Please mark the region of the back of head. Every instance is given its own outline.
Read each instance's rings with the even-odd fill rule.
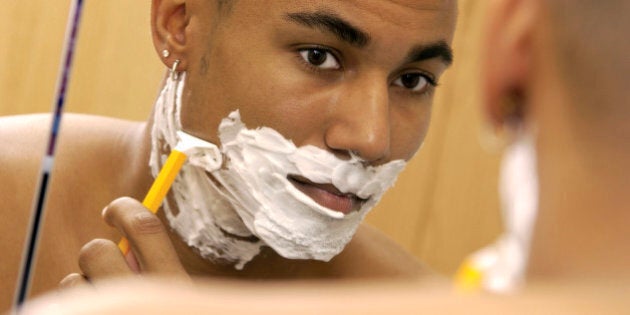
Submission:
[[[577,116],[593,127],[589,134],[596,134],[602,139],[630,141],[630,108],[628,101],[630,94],[630,54],[630,42],[627,37],[627,32],[630,28],[630,20],[627,15],[630,10],[630,1],[621,0],[594,1],[590,0],[551,0],[541,1],[543,16],[548,18],[550,36],[555,45],[555,62],[558,66],[560,75],[567,88],[570,103],[574,105]]]
[[[628,226],[630,222],[630,163],[630,108],[628,101],[630,94],[630,61],[628,54],[630,42],[626,39],[630,21],[626,16],[630,9],[630,2],[625,0],[596,1],[586,0],[496,0],[489,2],[483,68],[483,94],[486,113],[495,125],[511,127],[517,125],[531,134],[535,140],[538,186],[538,218],[531,251],[530,274],[576,276],[606,276],[626,274],[630,256],[627,250]]]
[[[596,1],[584,0],[539,0],[541,21],[545,26],[538,29],[548,32],[539,36],[546,38],[549,63],[539,62],[553,68],[558,91],[548,91],[545,95],[563,94],[560,98],[551,98],[534,106],[540,107],[557,107],[561,110],[538,109],[550,115],[539,115],[537,121],[546,125],[546,134],[539,134],[540,143],[539,164],[541,199],[537,235],[532,254],[532,272],[541,274],[599,276],[621,275],[630,258],[623,250],[628,234],[625,228],[630,220],[630,202],[627,192],[630,187],[630,103],[630,60],[629,55],[630,43],[627,39],[630,22],[626,14],[630,11],[630,2],[623,0]],[[559,137],[549,131],[565,134]]]

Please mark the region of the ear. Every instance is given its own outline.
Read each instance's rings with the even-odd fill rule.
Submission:
[[[181,71],[187,69],[186,46],[187,41],[186,34],[186,30],[189,20],[187,13],[185,0],[153,0],[151,10],[151,24],[153,43],[157,53],[164,64],[170,69],[175,61],[179,60],[178,70]],[[163,50],[168,50],[170,56],[164,57]]]
[[[533,71],[532,67],[533,53],[532,39],[536,21],[537,13],[536,0],[496,0],[488,2],[486,25],[481,51],[483,109],[491,124],[498,128],[515,123],[522,123],[529,106],[527,100],[529,83]]]

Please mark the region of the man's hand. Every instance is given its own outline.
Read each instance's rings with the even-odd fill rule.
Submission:
[[[69,287],[106,278],[130,276],[134,274],[146,273],[181,278],[189,280],[189,276],[181,264],[164,226],[158,217],[152,213],[136,200],[128,197],[124,197],[115,200],[103,209],[102,216],[107,224],[118,229],[124,237],[128,238],[131,249],[125,257],[114,241],[102,239],[95,239],[84,245],[79,254],[79,263],[81,274],[73,273],[65,277],[60,283],[60,287]]]

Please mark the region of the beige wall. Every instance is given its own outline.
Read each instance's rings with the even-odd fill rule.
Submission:
[[[368,221],[382,230],[437,270],[448,273],[452,272],[464,255],[490,241],[500,232],[496,191],[498,153],[485,153],[479,146],[478,86],[476,86],[478,31],[483,15],[482,1],[461,0],[459,26],[455,41],[456,62],[444,79],[436,97],[432,126],[426,142],[393,189],[370,215]],[[88,113],[140,120],[148,116],[164,70],[151,46],[149,24],[149,1],[109,0],[86,1],[67,107],[67,111]],[[0,43],[0,115],[9,115],[49,111],[51,107],[59,64],[69,1],[51,0],[5,0],[0,2],[0,27],[3,31]]]
[[[88,113],[140,120],[148,116],[164,70],[152,49],[149,24],[149,1],[105,0],[84,1],[85,6],[66,107],[68,111]],[[0,47],[0,115],[50,111],[52,104],[61,56],[61,52],[70,0],[2,0],[0,4],[0,26],[4,32]]]

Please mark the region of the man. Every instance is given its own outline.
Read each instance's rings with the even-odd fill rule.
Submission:
[[[516,132],[516,137],[527,136],[533,139],[539,189],[538,217],[535,226],[528,273],[528,278],[552,280],[609,280],[627,278],[630,262],[628,225],[630,221],[630,201],[628,193],[630,186],[630,133],[628,97],[630,66],[627,41],[620,40],[630,25],[624,14],[630,7],[627,1],[612,1],[596,4],[591,1],[544,1],[506,0],[493,2],[489,9],[487,41],[483,43],[485,58],[483,84],[485,112],[494,124]]]
[[[628,164],[630,130],[626,121],[630,116],[627,104],[627,86],[630,82],[626,43],[618,40],[628,23],[621,13],[629,8],[627,1],[610,1],[601,6],[587,1],[546,1],[504,0],[489,4],[486,40],[482,44],[482,56],[488,56],[482,66],[483,110],[492,125],[507,134],[513,145],[507,165],[514,166],[503,178],[504,203],[510,212],[505,216],[507,233],[496,244],[477,253],[461,269],[462,279],[479,279],[475,274],[484,273],[480,284],[490,291],[509,291],[518,286],[523,278],[531,280],[575,281],[581,279],[603,282],[627,278],[630,256],[627,247],[630,200],[626,192],[630,186],[630,171]],[[536,205],[538,214],[535,223],[530,219],[536,214]]]
[[[108,301],[122,301],[120,290],[129,289],[129,282],[109,288],[109,299],[92,295],[69,295],[63,309],[73,314],[87,314],[84,304],[76,303],[76,296],[91,297],[103,314],[156,309],[164,312],[211,311],[253,313],[338,312],[364,314],[392,313],[401,314],[416,314],[420,311],[438,313],[453,312],[512,314],[550,313],[571,314],[622,314],[628,309],[627,293],[630,286],[628,239],[629,210],[630,148],[630,109],[627,105],[630,65],[627,61],[628,42],[621,40],[630,23],[625,14],[630,9],[628,1],[616,0],[596,4],[591,1],[547,0],[497,0],[488,4],[483,47],[483,75],[484,113],[498,126],[529,134],[535,141],[539,194],[539,215],[534,236],[527,286],[523,292],[506,297],[476,296],[466,298],[454,297],[451,290],[441,291],[435,287],[398,285],[381,282],[370,285],[340,287],[304,285],[297,288],[289,284],[266,290],[264,297],[257,287],[235,286],[231,293],[218,286],[188,291],[179,299],[165,300],[156,307],[155,296],[176,296],[182,292],[163,285],[157,292],[145,293],[157,286],[143,282],[130,292],[142,292],[127,301],[114,305]],[[45,311],[50,304],[43,303],[40,309]],[[146,301],[139,306],[138,297]]]
[[[332,278],[409,276],[422,273],[414,259],[378,232],[361,225],[353,239],[337,257],[329,252],[321,256],[316,249],[333,246],[321,238],[318,244],[289,253],[282,252],[290,245],[273,244],[249,217],[228,191],[223,170],[239,167],[232,157],[224,160],[224,167],[193,183],[216,184],[217,200],[239,210],[205,225],[202,231],[219,231],[221,241],[240,246],[214,246],[211,253],[204,253],[206,244],[187,239],[189,230],[174,222],[192,211],[184,204],[191,199],[177,197],[179,191],[192,191],[183,176],[166,202],[168,212],[153,216],[139,203],[153,180],[149,162],[154,171],[161,166],[162,158],[178,143],[170,141],[166,129],[155,119],[166,119],[188,134],[225,150],[227,145],[218,131],[221,123],[243,119],[243,132],[257,133],[256,127],[264,127],[275,137],[294,142],[297,152],[314,152],[334,164],[354,171],[334,177],[349,186],[355,172],[368,175],[411,158],[422,142],[428,126],[432,95],[438,80],[452,60],[450,48],[456,13],[454,1],[265,1],[196,1],[154,0],[152,11],[152,29],[155,48],[169,72],[160,108],[177,108],[165,115],[159,109],[146,124],[95,117],[68,115],[65,119],[43,234],[34,286],[35,293],[51,289],[66,275],[75,272],[63,281],[66,286],[77,281],[142,272],[188,275],[229,276],[244,278]],[[2,291],[13,291],[32,194],[48,119],[40,116],[2,118],[0,125],[0,138],[6,149],[0,158],[6,171],[0,175],[3,188],[4,220]],[[360,218],[368,209],[363,206],[376,202],[379,196],[290,173],[279,181],[290,183],[289,191],[299,190],[300,207],[307,203],[331,216],[321,222],[344,222],[345,218]],[[131,241],[131,254],[124,257],[115,246],[122,233]],[[241,245],[255,247],[250,256],[225,256],[226,251],[239,251]],[[306,222],[293,219],[285,227],[294,235],[304,232],[294,227]],[[318,229],[332,236],[352,234],[342,228],[327,232],[323,223]],[[99,212],[105,204],[104,220],[119,231],[111,229],[102,223]],[[335,250],[344,249],[346,238],[334,243]],[[311,242],[308,238],[291,243],[291,247]],[[200,169],[190,166],[186,174]],[[291,258],[295,257],[312,257],[320,260]],[[83,247],[79,256],[79,270],[76,253]]]

